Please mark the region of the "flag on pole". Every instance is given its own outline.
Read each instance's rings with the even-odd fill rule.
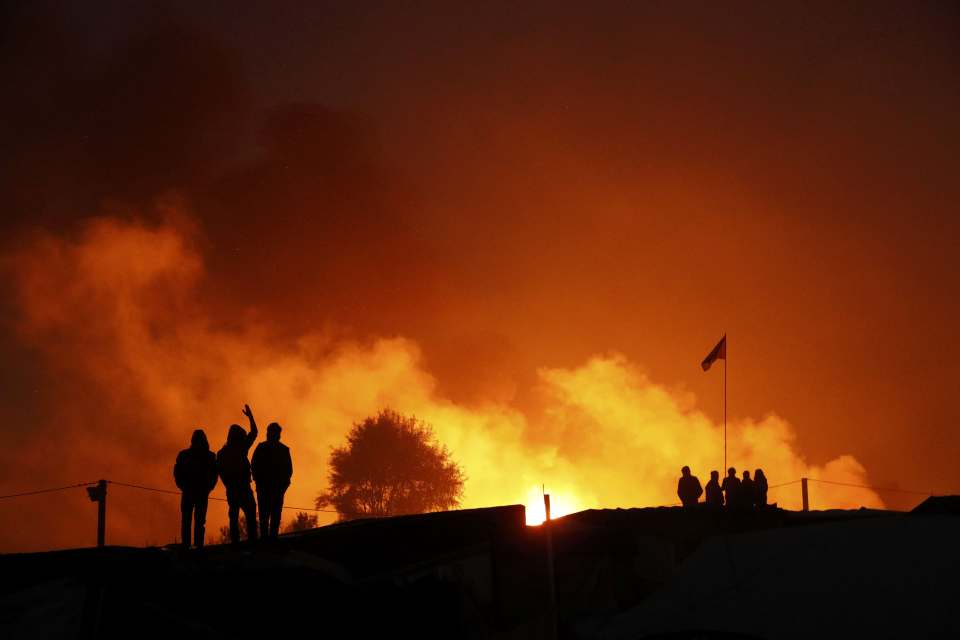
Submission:
[[[714,362],[719,359],[726,359],[726,336],[724,335],[714,348],[706,357],[701,364],[703,371],[708,371]]]

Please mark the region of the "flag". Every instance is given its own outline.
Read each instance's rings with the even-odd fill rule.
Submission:
[[[726,359],[726,338],[725,334],[712,350],[701,363],[701,367],[705,371],[709,370],[712,364],[719,359]]]

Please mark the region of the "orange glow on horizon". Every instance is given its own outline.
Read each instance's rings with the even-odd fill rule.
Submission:
[[[308,507],[325,487],[330,447],[341,445],[352,424],[386,407],[425,421],[466,474],[462,508],[524,503],[528,525],[545,520],[541,484],[546,481],[552,500],[552,516],[559,517],[587,508],[648,507],[676,502],[676,483],[682,466],[688,464],[704,485],[722,458],[721,428],[699,408],[695,396],[654,382],[640,366],[617,352],[599,353],[571,365],[537,368],[536,392],[541,411],[535,413],[513,400],[492,400],[470,404],[446,396],[425,364],[419,343],[402,336],[361,341],[336,340],[322,333],[302,335],[293,345],[279,346],[270,336],[270,326],[251,317],[236,327],[220,328],[193,302],[206,271],[201,257],[178,227],[103,218],[90,223],[77,238],[44,237],[22,253],[16,265],[22,333],[41,348],[50,345],[48,358],[82,373],[92,397],[130,416],[150,417],[150,454],[131,457],[127,441],[90,442],[88,438],[73,436],[71,464],[58,471],[82,478],[93,467],[101,477],[170,488],[169,464],[195,427],[204,427],[214,450],[222,444],[227,425],[239,420],[243,402],[250,403],[261,425],[277,419],[294,456],[294,477],[285,503]],[[844,454],[817,466],[808,462],[794,444],[794,427],[773,413],[758,420],[738,419],[729,424],[730,462],[739,470],[763,467],[771,485],[809,477],[866,485],[866,469],[854,457]],[[166,543],[177,536],[177,505],[164,497],[123,496],[111,496],[111,544],[140,544],[145,538]],[[879,496],[864,489],[818,484],[812,497],[816,508],[882,506]],[[800,508],[799,490],[790,487],[769,496],[786,508]],[[44,542],[42,546],[75,545],[78,540],[67,531]],[[208,532],[216,532],[225,514],[214,506],[208,513]],[[33,548],[34,541],[6,538],[1,549]],[[82,520],[87,505],[78,501],[68,519]],[[699,375],[699,357],[689,365]]]
[[[541,487],[531,487],[527,494],[525,505],[526,509],[526,525],[531,526],[539,526],[546,520],[545,507]],[[551,506],[551,520],[584,510],[575,496],[559,494],[550,494]]]

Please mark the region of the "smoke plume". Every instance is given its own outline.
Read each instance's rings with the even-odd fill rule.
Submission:
[[[307,507],[325,486],[329,448],[342,444],[351,424],[387,406],[427,421],[467,474],[463,507],[526,503],[529,521],[538,520],[540,486],[546,484],[558,514],[586,508],[645,506],[674,503],[680,466],[689,465],[703,482],[722,465],[721,427],[705,416],[690,393],[667,388],[648,378],[641,366],[616,353],[600,353],[571,368],[538,368],[535,394],[540,411],[532,411],[498,397],[465,404],[445,396],[415,341],[397,334],[354,340],[329,327],[300,332],[278,331],[269,313],[251,308],[215,309],[204,294],[206,274],[201,235],[189,216],[172,207],[156,223],[133,217],[103,217],[90,220],[73,234],[40,233],[4,258],[15,301],[17,333],[49,374],[47,417],[23,430],[17,445],[0,453],[6,472],[5,486],[37,486],[105,478],[173,490],[172,461],[196,427],[205,428],[213,448],[220,448],[230,422],[244,423],[239,409],[249,402],[262,426],[277,420],[293,453],[295,470],[286,504]],[[772,486],[805,476],[865,485],[866,470],[852,456],[840,455],[823,466],[809,465],[795,445],[793,428],[776,415],[729,424],[729,461],[739,469],[764,468]],[[78,491],[18,501],[18,522],[0,533],[0,549],[7,551],[89,544],[94,530],[94,509]],[[113,486],[109,498],[108,541],[113,544],[167,543],[178,534],[177,497]],[[873,492],[849,487],[814,485],[814,508],[883,505]],[[770,499],[792,509],[799,506],[798,485],[771,490]],[[225,505],[212,502],[207,537],[225,520]],[[470,367],[471,354],[463,353],[463,367]]]

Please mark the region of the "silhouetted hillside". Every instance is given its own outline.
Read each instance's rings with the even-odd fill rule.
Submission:
[[[786,638],[899,634],[904,637],[960,633],[952,614],[953,575],[960,569],[958,498],[931,498],[910,514],[868,510],[797,513],[775,509],[743,514],[676,508],[589,510],[557,519],[546,527],[527,527],[522,505],[353,521],[285,535],[272,544],[209,547],[201,551],[115,547],[0,556],[0,634],[4,637],[124,637],[157,633],[181,638],[278,637],[309,633],[362,637],[551,638],[546,539],[552,543],[559,638],[703,637],[708,638]]]

